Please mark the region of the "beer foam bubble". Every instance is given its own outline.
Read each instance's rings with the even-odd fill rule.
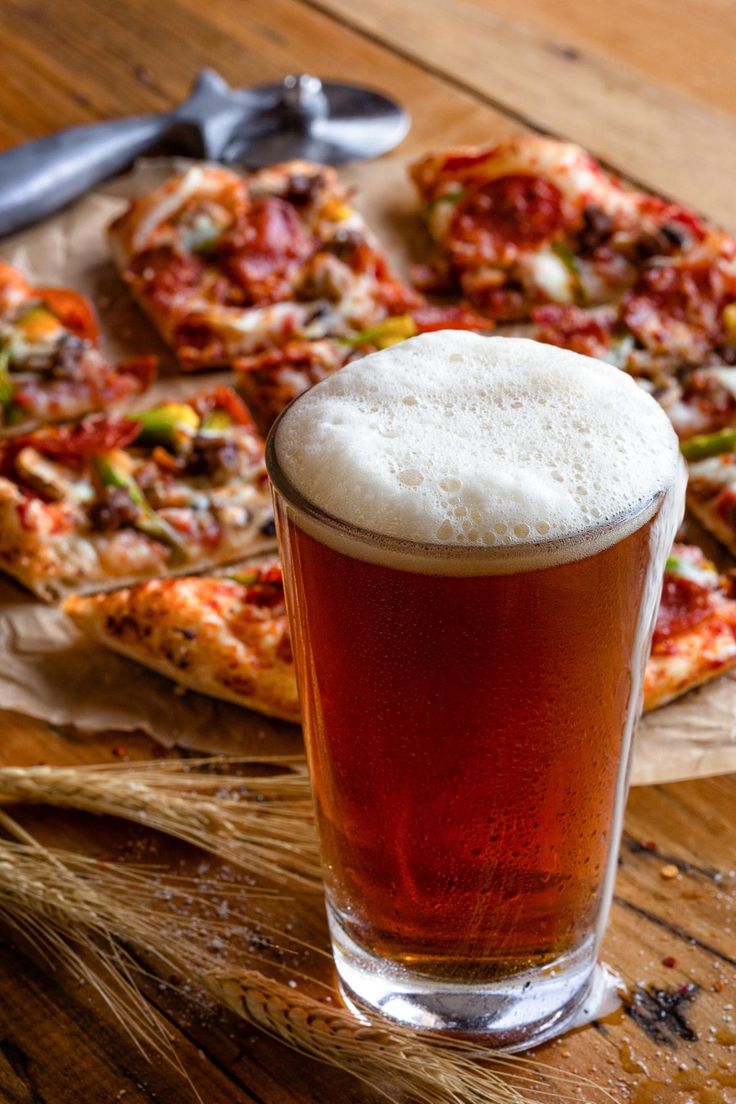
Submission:
[[[629,376],[611,365],[562,349],[519,338],[487,337],[460,331],[442,331],[416,337],[352,363],[303,395],[280,421],[275,447],[281,469],[294,488],[311,504],[344,523],[389,538],[431,545],[501,549],[555,542],[605,526],[648,504],[674,481],[679,455],[676,437],[664,412]]]

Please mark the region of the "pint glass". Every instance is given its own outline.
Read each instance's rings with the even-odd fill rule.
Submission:
[[[321,845],[328,915],[336,965],[347,1001],[417,1026],[487,1034],[497,1045],[518,1049],[546,1039],[571,1021],[587,995],[612,892],[632,737],[666,555],[682,510],[682,472],[673,433],[660,409],[620,372],[569,353],[522,341],[454,333],[425,336],[367,358],[319,385],[286,410],[272,432],[267,449]]]

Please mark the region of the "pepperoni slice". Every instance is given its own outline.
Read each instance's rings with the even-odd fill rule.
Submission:
[[[146,251],[135,258],[131,265],[130,275],[136,283],[140,281],[144,286],[146,295],[156,304],[163,307],[173,304],[183,291],[190,291],[199,287],[204,269],[204,263],[201,258],[192,254],[184,254],[177,251],[173,246],[164,245]]]
[[[80,293],[70,289],[58,288],[38,288],[37,294],[45,306],[52,312],[65,328],[79,337],[95,344],[99,336],[99,327],[94,309],[88,299]]]
[[[672,637],[696,626],[709,616],[713,608],[713,590],[701,585],[696,581],[680,576],[667,573],[665,577],[662,597],[653,638],[653,645],[661,644]]]
[[[0,459],[0,467],[5,472],[11,472],[15,457],[28,444],[44,455],[64,463],[81,464],[92,456],[128,446],[138,434],[140,427],[135,421],[115,416],[91,415],[74,425],[51,426],[27,435],[12,438],[3,443]]]
[[[83,459],[118,448],[123,448],[132,442],[139,433],[140,427],[136,421],[117,416],[103,416],[89,416],[76,425],[52,427],[39,431],[33,436],[32,445],[45,454],[60,459]]]
[[[609,348],[610,342],[612,319],[602,316],[594,316],[575,306],[546,305],[535,309],[532,313],[533,320],[538,328],[534,335],[536,340],[575,351],[590,356],[602,357]]]
[[[486,183],[461,200],[452,222],[450,238],[454,252],[458,253],[464,263],[481,263],[492,260],[510,246],[520,249],[537,247],[556,236],[564,226],[567,218],[564,200],[558,188],[544,177],[524,174],[511,174]]]
[[[277,259],[285,257],[300,257],[311,250],[312,243],[292,205],[285,200],[269,195],[254,202],[248,222],[247,239],[253,253],[271,257]]]
[[[673,348],[685,355],[695,355],[721,341],[723,326],[722,315],[725,304],[736,298],[736,279],[717,262],[708,260],[684,264],[665,264],[653,265],[643,271],[635,287],[623,298],[621,312],[623,321],[643,345],[649,348]]]
[[[277,298],[281,292],[283,283],[293,271],[297,262],[304,259],[313,251],[314,242],[305,231],[293,206],[279,197],[268,196],[253,202],[246,225],[237,228],[220,243],[218,254],[224,272],[255,301]]]

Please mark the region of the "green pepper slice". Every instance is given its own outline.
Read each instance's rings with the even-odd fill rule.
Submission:
[[[414,336],[418,333],[418,327],[410,315],[406,314],[388,318],[354,335],[343,339],[345,343],[356,347],[366,344],[375,344],[380,350]]]
[[[736,447],[736,428],[729,427],[710,434],[697,435],[681,443],[680,448],[685,459],[692,462],[716,456],[724,453],[733,451]]]
[[[9,369],[10,361],[10,349],[6,346],[0,349],[0,406],[5,408],[9,407],[12,402],[15,390],[15,387],[10,375]]]
[[[172,553],[170,562],[173,567],[186,561],[187,557],[186,550],[175,530],[154,511],[148,503],[136,482],[129,474],[116,465],[109,455],[99,454],[93,458],[93,469],[103,487],[118,488],[126,491],[134,505],[139,509],[139,515],[133,526],[147,536],[170,548]]]
[[[171,402],[140,412],[127,415],[128,419],[137,422],[140,426],[140,430],[134,444],[148,446],[160,445],[175,453],[183,451],[199,427],[200,419],[193,407],[189,404]]]

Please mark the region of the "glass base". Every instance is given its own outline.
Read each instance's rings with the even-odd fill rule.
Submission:
[[[595,953],[593,937],[576,950],[541,968],[515,975],[505,980],[475,984],[471,982],[455,983],[414,973],[396,962],[376,957],[355,943],[328,904],[328,914],[334,957],[345,1002],[359,1016],[367,1010],[415,1027],[467,1036],[481,1036],[497,1049],[520,1051],[537,1045],[563,1032],[577,1020],[590,990],[595,964]]]

